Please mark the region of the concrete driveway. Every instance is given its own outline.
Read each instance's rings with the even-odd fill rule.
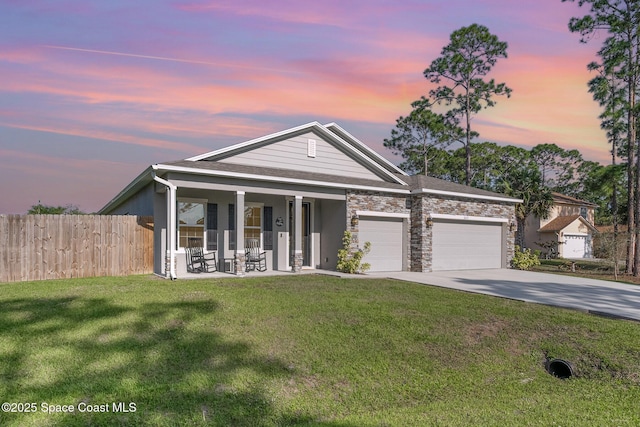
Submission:
[[[640,286],[560,275],[505,269],[490,269],[423,273],[404,272],[388,273],[371,273],[367,276],[383,277],[490,295],[529,302],[577,309],[602,315],[632,319],[640,321]]]

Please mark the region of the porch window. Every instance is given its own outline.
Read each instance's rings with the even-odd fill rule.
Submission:
[[[256,239],[261,243],[262,221],[262,210],[261,206],[245,206],[244,216],[245,226],[244,231],[245,239]]]
[[[178,201],[178,246],[183,248],[188,246],[188,240],[194,238],[204,242],[205,218],[205,203],[184,201]]]

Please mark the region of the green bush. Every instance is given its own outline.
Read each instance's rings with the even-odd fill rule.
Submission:
[[[351,251],[352,233],[345,230],[342,241],[344,247],[338,251],[338,255],[337,270],[344,273],[354,274],[355,273],[365,273],[370,267],[370,263],[362,263],[363,257],[370,252],[371,246],[371,242],[365,242],[364,247],[355,251]]]
[[[530,270],[534,267],[540,265],[540,261],[538,251],[532,253],[531,249],[525,249],[523,250],[516,244],[514,256],[511,262],[512,267],[517,269],[524,270]]]

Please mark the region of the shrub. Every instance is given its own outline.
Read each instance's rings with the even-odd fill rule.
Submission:
[[[537,252],[532,252],[531,249],[526,249],[522,250],[516,244],[514,256],[511,262],[512,267],[517,269],[524,270],[530,270],[535,266],[539,266],[540,264],[539,256]]]
[[[365,242],[364,247],[352,252],[351,247],[352,235],[350,231],[345,231],[342,240],[343,248],[338,251],[338,255],[337,270],[341,272],[352,274],[357,273],[365,273],[370,267],[370,263],[362,263],[363,257],[370,252],[371,246],[371,242]]]

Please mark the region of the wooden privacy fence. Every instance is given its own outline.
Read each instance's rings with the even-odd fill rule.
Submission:
[[[0,215],[0,282],[7,282],[67,278],[106,276],[119,276],[133,274],[153,273],[153,217],[92,215]]]

